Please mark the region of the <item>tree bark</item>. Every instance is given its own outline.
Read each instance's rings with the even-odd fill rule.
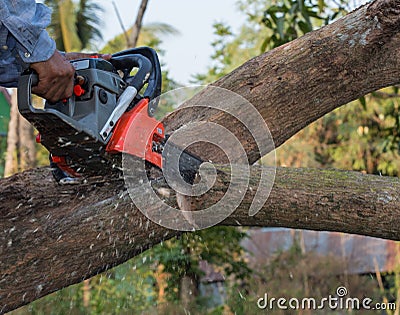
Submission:
[[[77,187],[61,187],[54,183],[47,169],[35,169],[1,180],[0,193],[0,260],[1,264],[0,285],[0,312],[9,311],[54,291],[83,280],[121,263],[162,241],[178,235],[179,231],[169,230],[147,219],[133,204],[127,193],[122,190],[122,181],[90,183]],[[221,224],[227,225],[284,227],[353,233],[395,240],[400,240],[400,179],[383,177],[346,171],[323,171],[316,169],[300,169],[278,168],[275,183],[269,199],[258,214],[249,217],[248,210],[257,189],[260,167],[253,166],[248,192],[237,210]],[[210,192],[192,201],[195,207],[208,207],[223,195],[230,177],[228,167],[221,167],[218,179]],[[157,190],[169,190],[168,202],[176,202],[175,192],[162,182],[153,186]]]
[[[54,183],[46,168],[26,172],[1,180],[0,193],[0,313],[8,311],[68,285],[76,283],[121,263],[165,239],[171,238],[181,232],[167,229],[146,219],[135,207],[125,190],[123,182],[112,178],[92,179],[78,187],[61,187]],[[239,94],[251,102],[267,123],[277,147],[305,126],[333,109],[376,89],[398,83],[400,79],[400,16],[398,0],[378,0],[355,11],[335,23],[279,48],[251,60],[214,84]],[[400,183],[398,179],[345,172],[293,169],[278,169],[274,186],[268,201],[256,215],[248,216],[249,205],[258,186],[259,169],[253,167],[249,188],[242,203],[222,224],[260,226],[281,226],[306,229],[337,231],[400,240],[400,201],[398,194]],[[164,120],[167,130],[171,131],[195,121],[208,121],[220,124],[232,131],[243,146],[251,163],[272,148],[258,148],[251,134],[236,120],[224,112],[207,108],[196,107],[177,111]],[[223,166],[213,187],[205,196],[190,200],[194,210],[219,200],[225,190],[230,177],[229,171]],[[206,144],[193,149],[198,155],[216,162],[225,160],[221,152]],[[185,105],[202,104],[218,99],[218,92],[208,87]],[[162,182],[154,186],[157,191],[167,191],[168,202],[177,207],[177,195]],[[246,115],[244,109],[233,103],[231,111]]]
[[[148,0],[142,0],[137,15],[135,22],[133,26],[129,37],[128,48],[132,48],[136,47],[139,35],[142,25],[144,15],[147,8],[148,2]]]

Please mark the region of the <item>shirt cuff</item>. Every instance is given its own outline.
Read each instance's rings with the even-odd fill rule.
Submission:
[[[50,37],[46,30],[42,30],[34,48],[31,52],[26,49],[22,46],[20,50],[19,49],[19,54],[23,62],[28,64],[33,63],[45,61],[49,59],[54,54],[56,47],[54,40]]]

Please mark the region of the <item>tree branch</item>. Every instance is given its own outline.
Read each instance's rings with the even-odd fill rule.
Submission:
[[[142,27],[143,18],[148,4],[148,0],[141,0],[140,6],[137,15],[134,25],[132,27],[131,33],[129,37],[128,48],[132,48],[136,47],[140,31]]]
[[[250,60],[212,85],[234,92],[248,100],[258,111],[266,122],[275,142],[275,147],[279,146],[307,125],[335,109],[368,93],[400,82],[400,29],[399,0],[377,1],[359,8],[338,21]],[[226,113],[210,114],[207,108],[194,107],[190,110],[177,110],[164,120],[169,133],[190,122],[203,121],[211,121],[224,126],[234,133],[243,145],[249,156],[249,162],[253,163],[260,158],[259,150],[250,133],[243,132],[242,126]],[[218,98],[218,91],[206,89],[184,105],[189,106],[196,104],[206,104]],[[215,147],[201,147],[193,152],[207,160],[223,163],[227,161],[217,159],[220,155]],[[238,115],[248,109],[238,107],[233,109]]]
[[[79,187],[61,187],[54,183],[47,169],[42,168],[29,171],[1,180],[0,193],[0,259],[1,263],[0,286],[0,313],[11,310],[71,284],[77,283],[123,262],[162,241],[178,235],[179,231],[169,230],[149,220],[134,206],[121,181],[89,183]],[[280,226],[304,229],[340,231],[396,240],[400,240],[400,182],[397,178],[383,177],[345,171],[326,171],[311,169],[278,168],[274,185],[268,201],[255,216],[248,216],[248,210],[258,186],[259,167],[253,166],[248,192],[237,210],[221,224],[226,225],[261,226]],[[226,167],[219,167],[220,171],[215,185],[206,195],[193,200],[193,205],[207,207],[223,196],[230,174]],[[177,208],[175,192],[162,182],[158,182],[153,188],[170,192],[168,201]]]

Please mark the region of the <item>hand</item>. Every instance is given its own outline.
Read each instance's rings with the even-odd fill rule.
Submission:
[[[38,85],[32,88],[32,92],[42,97],[51,102],[54,102],[71,97],[73,92],[74,78],[75,70],[69,62],[69,60],[88,58],[95,56],[106,60],[110,60],[112,56],[109,54],[87,53],[79,53],[75,52],[67,53],[64,56],[56,50],[53,55],[49,60],[43,62],[33,63],[29,66],[38,73],[39,81]]]
[[[38,85],[32,88],[32,92],[42,97],[51,102],[56,102],[63,99],[71,97],[73,92],[74,77],[75,71],[74,67],[70,63],[69,61],[56,50],[50,59],[46,61],[34,63],[30,64],[30,67],[37,72],[39,79]]]

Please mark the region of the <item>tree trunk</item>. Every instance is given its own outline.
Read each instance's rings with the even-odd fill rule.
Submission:
[[[158,292],[157,303],[160,310],[163,306],[164,303],[166,303],[165,291],[168,286],[168,282],[167,282],[170,275],[164,271],[165,266],[161,264],[157,265],[157,269],[154,273],[154,275],[157,287]]]
[[[142,24],[145,12],[147,8],[148,2],[148,0],[142,0],[137,15],[135,23],[133,26],[129,37],[128,48],[132,48],[136,47],[140,31],[142,27]]]
[[[83,281],[83,289],[82,287],[83,293],[83,305],[86,309],[90,307],[90,298],[91,294],[90,283],[90,279],[87,279]]]
[[[190,307],[194,305],[195,300],[198,295],[198,282],[195,277],[195,275],[184,275],[180,280],[180,298],[181,306],[185,309],[190,309]]]
[[[62,37],[63,48],[61,48],[67,52],[81,51],[82,47],[82,44],[78,36],[76,26],[76,15],[74,11],[74,4],[72,0],[65,0],[59,2],[59,12],[58,10],[60,24],[60,28]]]
[[[16,173],[36,166],[36,150],[33,129],[32,125],[19,113],[17,103],[17,90],[15,89],[12,94],[11,99],[10,119],[7,137],[7,147],[4,176],[6,177]]]
[[[35,169],[1,180],[0,191],[0,259],[1,263],[0,290],[1,312],[8,311],[68,285],[79,282],[125,261],[161,241],[179,235],[179,231],[169,230],[148,220],[133,204],[127,193],[121,190],[124,184],[120,181],[87,184],[77,187],[61,187],[54,183],[47,169]],[[400,199],[398,195],[400,179],[377,176],[345,171],[323,171],[315,169],[300,169],[278,168],[274,185],[268,201],[255,216],[248,216],[248,210],[258,186],[259,166],[253,166],[249,190],[237,210],[221,224],[228,225],[264,226],[333,231],[340,231],[396,240],[400,240]],[[194,208],[210,206],[224,194],[230,175],[223,166],[217,180],[211,191],[201,198],[193,199]],[[176,202],[175,193],[164,183],[158,183],[154,187],[157,191],[164,190],[170,203]]]
[[[112,178],[92,179],[78,187],[61,187],[54,183],[46,168],[26,172],[1,180],[0,191],[0,313],[16,308],[54,291],[87,278],[121,263],[163,240],[179,235],[179,231],[169,230],[147,219],[133,204],[121,181]],[[333,24],[251,60],[214,84],[240,94],[251,102],[268,124],[277,147],[305,126],[333,109],[366,93],[400,81],[400,10],[398,0],[378,0],[355,11]],[[391,239],[400,241],[400,180],[393,178],[365,175],[359,173],[305,169],[278,169],[269,200],[256,215],[249,216],[249,208],[258,187],[260,168],[254,166],[246,195],[234,213],[221,223],[229,225],[274,226],[353,233]],[[175,130],[194,121],[219,123],[232,131],[243,146],[251,163],[272,148],[258,147],[250,133],[235,119],[224,112],[203,107],[196,107],[186,110],[178,110],[165,120],[167,131]],[[193,210],[209,206],[224,195],[230,179],[229,169],[220,166],[215,185],[203,196],[189,200]],[[222,152],[203,142],[195,150],[201,156],[216,161],[224,161]],[[186,104],[208,104],[208,100],[216,101],[221,95],[209,87]],[[163,181],[154,184],[154,189],[164,195],[168,202],[178,209],[177,196]],[[247,115],[247,111],[238,104],[231,104],[233,113]]]
[[[36,166],[36,151],[34,135],[33,128],[31,124],[21,115],[18,112],[18,118],[19,152],[19,170],[21,171],[26,170],[32,168]]]
[[[18,111],[17,100],[17,92],[15,88],[11,96],[10,120],[9,123],[7,137],[7,148],[5,160],[5,165],[4,176],[7,177],[18,172],[18,157],[17,153],[18,141],[18,124],[20,115]]]

